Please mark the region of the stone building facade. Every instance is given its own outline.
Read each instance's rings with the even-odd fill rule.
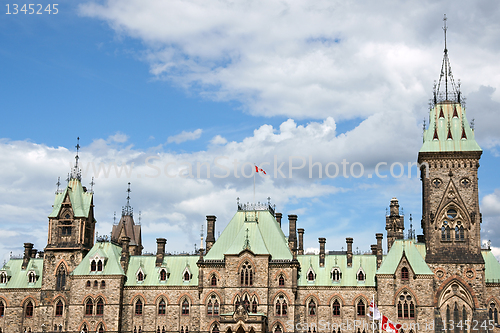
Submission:
[[[119,223],[114,226],[110,239],[94,239],[95,224],[93,194],[82,186],[77,160],[66,189],[57,193],[49,221],[47,246],[40,254],[27,242],[23,258],[13,258],[0,269],[0,333],[35,332],[212,333],[349,332],[366,333],[370,331],[369,304],[374,299],[381,312],[391,320],[402,324],[401,332],[484,332],[496,329],[500,304],[500,265],[489,249],[481,249],[480,233],[481,217],[478,198],[478,171],[481,152],[466,117],[459,91],[455,89],[440,91],[442,78],[454,88],[446,49],[442,75],[434,93],[434,104],[430,111],[430,120],[418,158],[422,174],[422,235],[404,240],[404,216],[400,213],[398,199],[392,198],[386,219],[387,255],[382,254],[383,233],[376,234],[369,254],[352,253],[353,238],[346,238],[346,251],[325,251],[326,238],[319,238],[320,254],[304,254],[303,243],[304,229],[297,229],[297,215],[288,215],[289,229],[286,236],[281,227],[282,214],[274,211],[270,205],[238,205],[237,212],[219,237],[215,238],[216,216],[207,216],[206,248],[195,255],[170,255],[166,253],[166,239],[157,238],[157,255],[143,255],[140,225],[135,224],[128,200]]]

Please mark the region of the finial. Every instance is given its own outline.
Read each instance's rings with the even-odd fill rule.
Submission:
[[[76,162],[75,167],[78,167],[79,153],[80,146],[79,143],[79,137],[77,137],[77,145],[75,146],[77,153],[75,157]]]
[[[447,53],[447,40],[446,36],[447,30],[447,18],[445,13],[444,16],[443,20],[444,24],[443,28],[444,34],[445,47],[444,52]]]
[[[470,123],[470,126],[473,131],[474,131],[475,121],[475,119],[473,118]]]
[[[76,179],[81,181],[81,171],[78,166],[79,156],[79,150],[81,146],[79,144],[79,136],[77,139],[77,144],[75,147],[77,152],[75,158],[75,165],[72,169],[70,174],[68,177],[68,181],[72,179]]]
[[[126,206],[122,208],[122,216],[126,216],[125,215],[129,216],[133,216],[133,210],[131,206],[130,205],[130,191],[131,193],[130,184],[132,183],[128,182],[127,195],[127,202]]]
[[[138,224],[141,225],[142,216],[142,212],[140,211],[139,210],[139,215]]]
[[[57,185],[57,189],[55,193],[56,194],[60,193],[59,192],[59,188],[61,184],[60,181],[60,177],[58,177],[58,180],[56,184]]]
[[[116,210],[114,213],[113,222],[114,220],[113,224],[116,224]]]
[[[247,249],[249,250],[251,249],[250,244],[249,238],[248,234],[249,230],[247,227],[246,231],[245,242],[243,248],[243,249]]]
[[[94,193],[93,188],[94,184],[95,186],[94,177],[92,177],[92,179],[90,183],[91,187],[90,189],[90,193],[94,194],[92,193]]]
[[[203,247],[203,243],[204,233],[204,227],[202,223],[201,225],[200,240],[201,240],[200,243],[200,251]]]

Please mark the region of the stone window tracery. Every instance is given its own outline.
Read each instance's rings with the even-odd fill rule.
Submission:
[[[66,270],[64,265],[62,263],[57,270],[56,279],[56,290],[63,290],[65,289],[66,279]]]
[[[280,296],[276,299],[275,306],[275,315],[278,316],[286,316],[287,314],[287,303],[285,298],[284,295],[278,295]]]
[[[411,295],[406,291],[405,291],[399,296],[398,305],[397,303],[398,313],[398,318],[401,319],[413,319],[415,316],[415,307],[413,299]]]
[[[252,286],[253,284],[253,270],[251,265],[248,261],[243,264],[241,269],[240,272],[240,284],[243,286]]]
[[[490,305],[488,312],[489,318],[489,319],[494,321],[495,324],[498,324],[498,310],[496,304],[492,302]]]

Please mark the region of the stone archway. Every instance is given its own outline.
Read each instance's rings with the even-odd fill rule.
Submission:
[[[236,332],[237,333],[245,333],[245,331],[243,327],[244,326],[239,326],[239,327]]]

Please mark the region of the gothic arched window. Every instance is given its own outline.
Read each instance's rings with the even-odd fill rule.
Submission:
[[[411,319],[415,318],[415,309],[413,300],[411,295],[406,291],[405,291],[399,296],[398,307],[398,318]]]
[[[189,281],[190,279],[190,273],[186,270],[183,277],[184,279],[184,281]]]
[[[98,316],[102,316],[104,311],[104,303],[102,298],[100,298],[97,303],[96,308],[96,315]]]
[[[409,273],[408,268],[404,267],[401,270],[401,279],[406,280],[410,279],[409,278]]]
[[[275,303],[275,315],[278,316],[286,316],[287,314],[287,303],[285,298],[284,295],[279,295]]]
[[[160,270],[160,281],[166,281],[167,279],[167,273],[165,269],[161,269],[163,270]]]
[[[337,268],[335,268],[332,272],[332,278],[333,282],[336,282],[340,281],[341,277],[341,273],[339,269]]]
[[[104,280],[102,281],[101,282],[101,289],[104,289],[106,286],[106,284]]]
[[[252,303],[252,313],[257,313],[257,307],[258,305],[256,300],[255,297]]]
[[[3,317],[5,313],[5,306],[4,302],[0,300],[0,317]]]
[[[316,305],[313,299],[312,298],[308,304],[308,314],[311,316],[315,316],[316,314]]]
[[[59,300],[56,305],[55,314],[55,316],[62,316],[63,314],[63,304],[61,300]]]
[[[166,303],[164,299],[161,299],[158,306],[158,315],[165,315],[166,313]]]
[[[97,271],[103,271],[103,264],[102,260],[99,260],[97,263]]]
[[[365,316],[366,311],[365,310],[365,304],[362,299],[357,304],[357,316]]]
[[[253,272],[251,264],[249,262],[245,262],[242,266],[240,273],[240,282],[242,286],[252,286],[253,284]]]
[[[99,327],[98,332],[99,333],[104,333],[104,328],[102,323]]]
[[[95,260],[92,260],[91,263],[91,272],[95,272],[97,269],[97,265]]]
[[[217,299],[215,299],[214,304],[213,310],[213,314],[216,316],[219,315],[219,303]]]
[[[184,299],[182,303],[182,315],[189,315],[189,303],[187,299]]]
[[[215,274],[213,274],[211,278],[211,286],[217,286],[217,278]]]
[[[36,276],[35,272],[29,272],[28,277],[28,282],[31,283],[35,283],[36,281]]]
[[[212,333],[220,333],[220,332],[219,328],[217,324],[215,324],[212,329]]]
[[[313,271],[311,269],[308,273],[307,278],[308,281],[314,281],[315,279],[315,275]]]
[[[135,315],[137,316],[141,316],[143,312],[143,304],[141,300],[142,299],[138,299],[135,304]]]
[[[26,305],[25,312],[25,317],[33,317],[34,309],[33,303],[30,299]]]
[[[360,281],[364,281],[365,279],[365,274],[361,271],[360,271],[357,276],[359,282]]]
[[[211,300],[209,300],[207,306],[207,315],[211,316],[212,314],[213,316],[213,305]]]
[[[7,274],[4,272],[3,271],[0,275],[0,283],[3,284],[7,283]]]
[[[93,313],[93,301],[90,299],[88,299],[85,305],[85,315],[87,316],[91,316]]]
[[[281,276],[280,274],[279,279],[279,286],[284,286],[285,284],[285,280],[282,274]]]
[[[333,316],[340,316],[340,304],[338,300],[336,299],[333,304]]]
[[[61,264],[58,269],[57,271],[56,280],[56,290],[63,290],[65,289],[66,279],[66,271],[65,266]]]

